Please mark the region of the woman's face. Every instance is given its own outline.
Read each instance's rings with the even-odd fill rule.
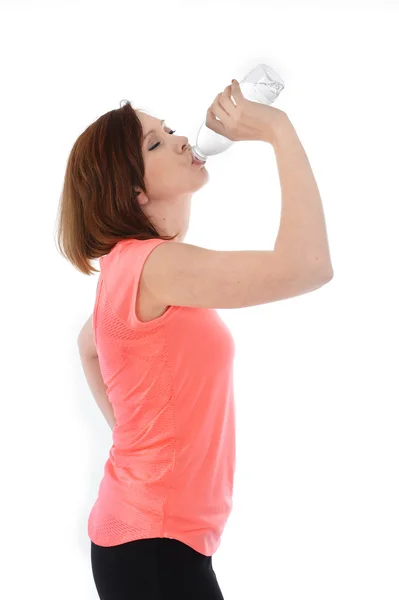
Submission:
[[[143,211],[158,227],[162,222],[162,230],[168,229],[166,235],[173,235],[177,232],[169,233],[171,227],[188,226],[191,196],[208,181],[209,175],[205,167],[192,164],[192,154],[187,137],[171,133],[172,129],[167,123],[143,112],[136,110],[137,114],[142,124],[144,136],[142,151],[145,167],[145,182],[147,189],[147,195],[141,192],[138,199]]]

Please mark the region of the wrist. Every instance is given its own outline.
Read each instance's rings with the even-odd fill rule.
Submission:
[[[286,113],[282,112],[280,116],[274,122],[272,128],[272,139],[271,143],[273,147],[276,147],[280,141],[286,137],[289,132],[295,130],[289,118]]]

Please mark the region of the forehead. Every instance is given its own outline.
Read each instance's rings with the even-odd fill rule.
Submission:
[[[149,130],[150,129],[159,127],[161,124],[161,119],[159,119],[151,115],[146,114],[141,111],[137,111],[137,115],[139,118],[145,130]]]

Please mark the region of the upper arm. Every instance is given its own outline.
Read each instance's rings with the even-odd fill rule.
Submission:
[[[94,339],[94,334],[92,320],[92,314],[89,318],[85,323],[80,332],[78,338],[78,343],[80,354],[89,357],[93,357],[93,358],[98,356]]]
[[[303,294],[322,286],[329,279],[325,276],[305,271],[299,272],[290,262],[275,251],[216,251],[180,242],[170,242],[157,246],[151,253],[144,264],[142,276],[148,289],[156,301],[165,306],[171,305],[204,308],[238,308],[259,305]]]

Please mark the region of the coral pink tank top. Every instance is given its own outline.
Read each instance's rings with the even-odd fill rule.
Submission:
[[[88,532],[90,539],[98,545],[108,547],[135,540],[153,538],[170,538],[179,540],[206,556],[212,556],[219,547],[223,530],[232,508],[233,481],[236,463],[235,440],[235,410],[233,386],[233,366],[235,347],[231,333],[214,309],[171,306],[159,317],[147,322],[138,321],[135,309],[140,276],[145,260],[154,248],[168,240],[152,239],[143,241],[128,239],[117,243],[109,254],[100,258],[100,271],[93,314],[93,327],[100,368],[117,421],[112,433],[113,442],[98,490],[98,495],[89,515]]]

